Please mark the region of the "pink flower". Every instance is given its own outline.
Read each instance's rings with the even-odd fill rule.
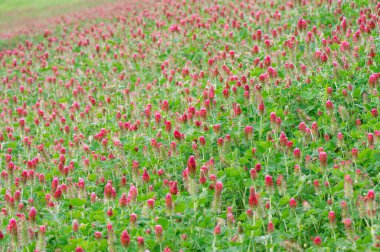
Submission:
[[[289,202],[289,204],[290,208],[294,208],[292,209],[296,208],[297,204],[296,200],[293,198],[291,198]]]
[[[255,188],[253,186],[250,188],[249,203],[250,207],[252,208],[257,207],[259,203],[257,195],[255,191]]]
[[[39,228],[39,233],[41,234],[45,234],[46,232],[46,227],[43,225],[42,224]]]
[[[148,183],[150,181],[150,177],[148,173],[146,168],[144,168],[142,178],[143,182]]]
[[[246,126],[245,129],[244,134],[245,132],[245,137],[248,138],[250,138],[253,134],[253,127],[251,126]]]
[[[326,152],[322,151],[319,153],[319,159],[321,167],[326,167],[327,165],[327,156]]]
[[[73,232],[78,232],[79,224],[77,220],[74,220],[72,226]]]
[[[130,223],[135,224],[137,220],[137,215],[135,213],[131,213],[130,216]]]
[[[29,221],[30,221],[34,222],[36,217],[37,212],[35,208],[33,207],[32,206],[29,212]]]
[[[113,227],[112,223],[108,223],[107,226],[107,231],[110,232],[108,233],[113,232]]]
[[[123,231],[120,238],[121,244],[125,247],[129,246],[130,242],[130,237],[127,231],[128,230],[123,230]]]
[[[257,179],[257,171],[253,168],[251,168],[250,171],[250,178],[253,180]]]
[[[54,198],[56,199],[60,199],[62,194],[62,191],[61,186],[58,186],[57,189],[54,194]]]
[[[375,198],[375,194],[373,190],[369,190],[367,194],[367,199],[370,200],[374,200]]]
[[[161,225],[156,225],[155,228],[156,239],[159,240],[161,240],[163,231],[163,229]]]
[[[223,188],[223,183],[219,181],[218,180],[215,184],[215,192],[217,193],[221,193],[221,192]]]
[[[7,227],[7,231],[11,234],[15,236],[17,236],[17,223],[15,219],[13,218],[9,220],[9,223]]]
[[[97,196],[96,196],[95,192],[92,192],[90,197],[91,203],[95,203],[96,201]]]
[[[268,188],[272,188],[273,186],[273,180],[272,176],[268,175],[266,175],[265,178],[265,184],[267,188],[268,190]]]
[[[269,221],[267,228],[268,233],[273,233],[274,231],[274,225],[272,221]]]
[[[177,186],[178,182],[177,181],[173,181],[173,182],[170,187],[170,193],[173,195],[177,195],[178,191],[178,187]]]
[[[102,235],[102,233],[98,231],[96,231],[94,232],[94,236],[97,240],[101,239]]]
[[[322,242],[321,238],[319,237],[321,236],[317,236],[313,239],[313,243],[317,246],[320,246]]]
[[[335,212],[334,211],[330,211],[328,214],[328,217],[330,224],[334,224],[335,223],[336,215],[335,217]]]
[[[368,141],[368,144],[371,148],[374,144],[374,135],[372,133],[368,133],[367,137]]]
[[[351,153],[352,157],[354,161],[358,159],[358,149],[356,148],[352,148]]]
[[[137,238],[138,246],[140,247],[144,247],[144,238],[140,236],[138,237]]]
[[[378,110],[375,108],[371,110],[371,113],[373,117],[378,117]]]
[[[148,199],[147,202],[148,207],[151,209],[153,209],[155,204],[155,200],[153,199]]]
[[[293,152],[293,154],[296,160],[299,160],[301,156],[301,152],[299,148],[295,148]]]
[[[192,156],[190,156],[187,163],[187,167],[189,170],[190,174],[192,174],[192,175],[196,173],[196,163],[195,158],[192,154]]]
[[[106,199],[110,199],[112,196],[112,185],[111,183],[107,183],[104,190],[104,195]]]
[[[174,138],[177,140],[181,140],[181,133],[177,130],[175,130],[173,134],[174,134]]]
[[[221,232],[221,228],[219,222],[214,229],[214,235],[219,235]]]
[[[113,216],[113,211],[111,207],[110,207],[107,212],[107,216],[109,216],[109,217]]]
[[[199,139],[201,146],[205,146],[206,143],[205,138],[204,136],[200,136]]]
[[[333,103],[329,100],[327,100],[326,103],[326,108],[328,111],[332,111],[334,107]]]
[[[166,206],[168,210],[172,210],[173,208],[173,206],[172,197],[170,193],[168,193],[165,198],[166,204]]]
[[[349,218],[344,218],[346,219],[342,219],[344,220],[342,221],[345,227],[346,230],[347,228],[347,230],[352,228],[352,220]]]

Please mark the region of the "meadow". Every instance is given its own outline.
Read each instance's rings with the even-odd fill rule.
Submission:
[[[380,124],[378,112],[380,108],[380,2],[376,0],[299,0],[245,1],[217,0],[109,1],[104,5],[98,1],[67,0],[58,2],[42,0],[38,6],[24,0],[10,1],[0,1],[0,29],[5,35],[0,44],[0,251],[265,251],[377,251],[380,247],[379,185],[380,179]],[[26,25],[37,16],[45,20],[39,25]],[[23,21],[6,13],[28,13]]]

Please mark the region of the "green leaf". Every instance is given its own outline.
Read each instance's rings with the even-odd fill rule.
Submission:
[[[70,199],[69,202],[70,205],[78,207],[85,205],[87,201],[86,199]]]
[[[317,92],[309,91],[304,91],[303,93],[302,91],[300,96],[305,99],[307,100],[311,100],[315,99],[315,98],[317,94]]]
[[[181,213],[185,210],[187,206],[184,202],[179,202],[181,203],[176,203],[174,207],[175,212]]]
[[[157,222],[157,224],[161,225],[165,231],[165,229],[167,229],[170,224],[170,220],[169,222],[168,218],[164,217],[160,217]]]

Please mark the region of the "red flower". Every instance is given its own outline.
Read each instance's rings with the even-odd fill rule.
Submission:
[[[252,136],[253,132],[253,127],[251,126],[246,126],[245,129],[244,134],[245,132],[245,137],[248,138]]]
[[[326,152],[322,151],[319,153],[319,159],[321,167],[326,167],[327,165],[327,156]]]
[[[140,236],[138,237],[137,238],[138,246],[141,247],[145,246],[144,245],[144,238]]]
[[[175,139],[180,140],[181,140],[181,133],[177,130],[175,130],[173,134]]]
[[[201,170],[199,181],[200,184],[205,184],[207,180],[206,176],[205,175],[205,171],[203,170]]]
[[[161,225],[156,225],[155,228],[155,232],[157,240],[161,240],[163,231],[163,229]]]
[[[221,193],[222,189],[223,189],[223,185],[222,182],[218,181],[215,183],[215,192],[217,193]]]
[[[130,242],[130,237],[127,231],[128,230],[124,230],[121,235],[120,240],[122,245],[125,247],[129,246]]]
[[[378,113],[377,108],[376,110],[375,108],[371,110],[372,116],[374,117],[378,117]]]
[[[33,207],[32,206],[29,212],[29,221],[30,221],[34,222],[35,220],[37,211],[35,211],[37,210]]]
[[[293,198],[291,198],[289,202],[290,209],[291,208],[296,208],[297,204],[296,200]]]
[[[148,199],[147,202],[147,204],[150,209],[153,209],[155,204],[155,200],[151,198],[152,199]]]
[[[135,213],[131,213],[130,216],[130,223],[135,224],[137,220],[137,215]]]
[[[94,192],[92,192],[90,198],[91,199],[91,203],[95,203],[96,201],[97,196],[96,195]]]
[[[163,100],[162,103],[161,109],[165,111],[168,111],[169,109],[169,104],[167,100]]]
[[[178,192],[178,190],[177,183],[178,185],[177,181],[174,181],[171,186],[170,188],[170,192],[172,195],[176,195]]]
[[[173,206],[172,197],[170,193],[168,193],[165,198],[166,204],[166,206],[168,210],[172,210],[173,208]]]
[[[258,106],[258,110],[260,115],[262,116],[263,115],[265,110],[265,106],[263,102],[262,100]]]
[[[333,103],[329,100],[327,100],[326,103],[326,108],[328,111],[332,111],[334,107]]]
[[[265,183],[266,187],[273,187],[273,180],[272,176],[268,175],[266,175],[265,178]]]
[[[110,207],[107,212],[107,216],[111,217],[113,215],[113,211],[111,207]]]
[[[101,239],[102,235],[101,232],[97,231],[94,233],[94,237],[98,240]]]
[[[190,156],[187,163],[187,167],[190,173],[191,174],[195,174],[196,172],[196,163],[195,158],[192,154],[192,156]]]
[[[221,228],[219,222],[214,229],[214,233],[215,235],[219,235],[221,232]]]
[[[317,236],[313,239],[313,243],[317,246],[320,246],[322,242],[321,238],[319,237],[321,236]]]
[[[267,228],[268,233],[273,233],[274,231],[274,225],[272,221],[269,221]]]
[[[107,183],[104,190],[104,195],[106,199],[110,199],[112,196],[112,187],[111,183]]]
[[[299,160],[301,156],[301,152],[299,148],[295,148],[293,152],[295,159]]]
[[[201,146],[205,146],[206,143],[205,138],[204,136],[200,136],[199,139]]]
[[[56,199],[60,199],[62,194],[62,191],[61,186],[58,186],[58,187],[54,194],[54,198]]]
[[[330,211],[328,215],[328,217],[330,224],[334,224],[335,223],[336,215],[335,217],[335,212],[334,211]]]
[[[375,198],[375,194],[373,190],[369,190],[367,194],[367,199],[370,200],[374,200]]]
[[[344,218],[346,219],[342,219],[344,220],[342,221],[345,227],[345,229],[351,229],[352,227],[352,220],[349,218]]]
[[[150,177],[145,167],[143,173],[142,178],[143,182],[148,183],[150,181]]]
[[[251,168],[250,171],[250,177],[253,181],[254,180],[257,178],[257,171],[253,168]]]
[[[259,203],[257,195],[255,191],[255,188],[253,186],[250,188],[249,203],[250,207],[253,208],[257,207]]]
[[[7,231],[11,234],[15,236],[17,236],[17,223],[15,219],[13,217],[12,220],[11,218],[7,227]]]
[[[358,149],[356,148],[352,148],[351,153],[353,160],[357,160],[358,156]]]

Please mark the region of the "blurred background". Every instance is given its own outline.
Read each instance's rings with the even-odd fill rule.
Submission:
[[[30,28],[31,26],[38,25],[45,22],[52,18],[57,18],[64,15],[72,13],[77,13],[83,10],[115,2],[118,0],[0,0],[0,34],[10,33],[25,28]]]

